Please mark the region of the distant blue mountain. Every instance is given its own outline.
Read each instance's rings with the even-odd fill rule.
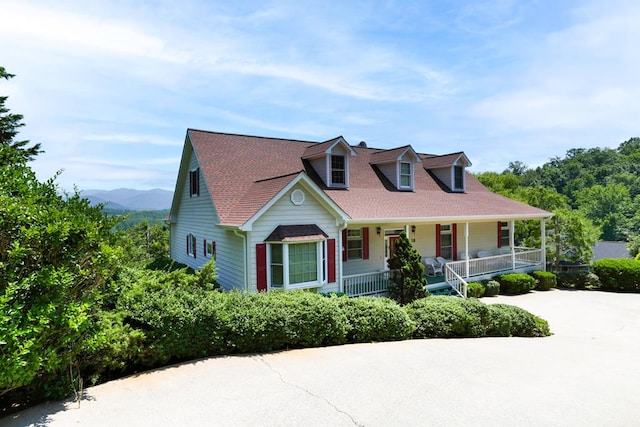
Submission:
[[[81,196],[89,200],[92,205],[103,203],[106,204],[106,208],[116,210],[159,210],[170,209],[173,196],[173,192],[161,189],[143,190],[121,188],[112,190],[81,190]]]

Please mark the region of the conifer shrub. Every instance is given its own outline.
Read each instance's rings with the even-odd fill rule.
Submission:
[[[541,271],[533,271],[528,274],[536,280],[536,284],[535,289],[545,291],[550,289],[556,286],[557,280],[556,276],[553,272]]]
[[[522,273],[509,273],[496,276],[494,278],[500,285],[500,294],[513,295],[526,293],[535,288],[536,284],[536,280],[528,274]]]
[[[389,288],[389,297],[393,299],[400,304],[404,305],[416,300],[427,296],[426,286],[427,284],[424,274],[424,266],[420,255],[416,249],[415,249],[404,231],[400,233],[393,256],[389,259],[388,264],[391,273],[390,277],[391,281]]]

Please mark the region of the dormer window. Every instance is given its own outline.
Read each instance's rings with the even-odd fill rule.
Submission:
[[[346,185],[346,164],[344,155],[331,155],[331,185]]]
[[[464,168],[461,166],[454,166],[454,189],[457,190],[464,190]]]
[[[412,188],[413,179],[412,178],[412,164],[408,162],[400,162],[400,188]]]

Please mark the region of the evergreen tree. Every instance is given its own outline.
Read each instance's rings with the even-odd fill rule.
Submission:
[[[428,295],[425,287],[427,283],[424,274],[424,265],[422,264],[421,257],[417,250],[412,245],[404,231],[400,233],[394,254],[388,261],[388,265],[391,271],[391,279],[392,283],[389,288],[389,293],[390,297],[400,304],[405,305]]]
[[[16,155],[23,158],[28,161],[33,160],[38,154],[42,152],[40,143],[27,147],[29,140],[18,141],[14,141],[20,127],[25,126],[22,121],[23,117],[21,114],[13,114],[5,105],[8,96],[0,96],[0,144],[13,148],[13,150],[3,150],[0,153],[0,163],[6,165],[11,164],[16,161]],[[7,73],[4,67],[0,67],[0,77],[9,80],[15,75]]]

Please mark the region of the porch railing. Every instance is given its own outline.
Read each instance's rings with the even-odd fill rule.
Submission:
[[[461,296],[465,298],[467,297],[467,285],[468,283],[449,266],[448,262],[444,267],[445,279],[448,284]]]
[[[449,262],[446,265],[451,271],[463,278],[467,278],[495,274],[499,272],[524,270],[536,267],[542,265],[542,249],[537,249],[518,248],[516,252],[507,254]]]
[[[343,276],[343,282],[344,292],[349,296],[360,296],[377,294],[381,294],[388,291],[389,281],[389,275],[390,271],[383,271],[379,272],[367,273],[362,274]]]

